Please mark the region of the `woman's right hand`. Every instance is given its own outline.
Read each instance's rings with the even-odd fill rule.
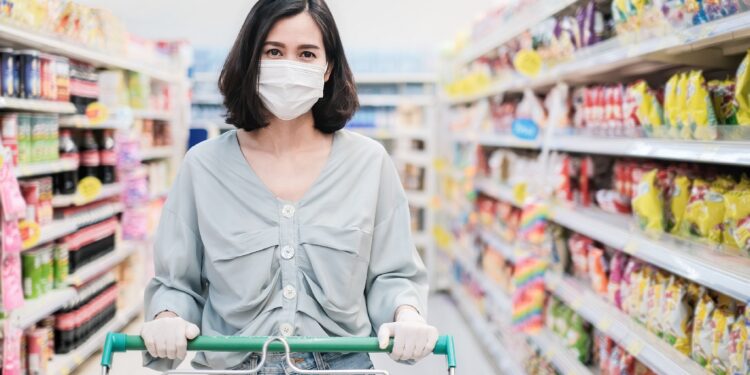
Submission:
[[[187,341],[196,337],[200,334],[200,329],[196,325],[184,320],[172,312],[166,311],[161,313],[153,320],[144,324],[141,330],[141,335],[150,355],[157,358],[177,359],[181,360],[185,358],[187,351]]]

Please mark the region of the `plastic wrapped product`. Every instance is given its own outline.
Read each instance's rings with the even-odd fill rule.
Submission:
[[[646,324],[647,328],[653,333],[660,337],[663,337],[666,318],[664,315],[665,300],[665,296],[669,280],[669,276],[660,270],[655,270],[650,274],[646,296],[647,313]]]
[[[682,175],[674,178],[669,196],[668,208],[666,217],[667,221],[667,230],[673,233],[678,233],[681,227],[686,208],[689,202],[692,183],[689,177]]]
[[[679,74],[675,74],[670,77],[665,86],[664,91],[664,113],[666,125],[670,126],[670,131],[674,134],[676,129],[678,128],[679,120],[679,114],[677,111],[677,90],[679,79]]]
[[[618,251],[611,259],[609,267],[609,277],[607,289],[607,295],[609,300],[619,309],[623,310],[623,297],[622,292],[624,281],[626,266],[628,262],[628,256],[623,253]]]
[[[690,199],[685,212],[684,218],[684,222],[688,233],[706,239],[712,243],[717,244],[721,244],[723,235],[722,227],[724,220],[725,207],[723,195],[726,191],[722,183],[709,183],[702,179],[696,179],[693,183]]]
[[[730,366],[729,373],[733,375],[741,375],[750,373],[750,359],[747,352],[750,351],[750,337],[749,333],[750,327],[750,307],[744,306],[740,309],[740,313],[732,326],[730,334],[729,362]]]
[[[608,294],[608,264],[604,250],[596,246],[591,246],[588,252],[588,263],[589,275],[593,290],[600,295],[605,296]]]
[[[653,231],[664,231],[665,227],[663,211],[664,204],[661,191],[658,186],[657,181],[657,176],[658,170],[654,169],[643,174],[637,189],[637,194],[632,203],[634,212],[642,229]]]
[[[688,79],[687,100],[687,105],[689,122],[694,138],[702,140],[712,140],[717,138],[717,128],[718,122],[714,110],[713,103],[704,78],[702,71],[691,71]]]
[[[588,267],[588,253],[589,249],[593,243],[593,240],[577,233],[572,235],[568,241],[573,268],[573,273],[575,276],[585,278],[589,276]]]
[[[724,242],[729,246],[741,249],[745,253],[750,254],[750,189],[741,183],[735,189],[724,195],[725,201],[725,218],[724,222],[725,234]]]
[[[590,324],[583,319],[580,315],[573,313],[570,318],[570,322],[565,339],[567,346],[576,354],[579,361],[584,364],[589,364],[591,360],[591,351],[592,343],[591,328]]]
[[[689,73],[680,73],[677,82],[675,109],[677,116],[675,132],[674,136],[685,139],[692,139],[692,133],[690,125],[690,114],[688,108],[688,97],[689,77]]]
[[[638,282],[638,278],[642,275],[641,269],[643,264],[635,258],[630,258],[627,263],[624,270],[622,283],[620,288],[622,297],[622,310],[627,314],[634,317],[637,306],[635,306],[633,296],[635,293]]]
[[[711,356],[709,366],[710,370],[715,374],[720,375],[730,375],[731,330],[737,318],[736,311],[736,302],[730,298],[722,295],[717,300],[717,306],[712,317],[712,325],[713,329],[711,343]]]
[[[734,97],[735,85],[734,81],[730,80],[726,80],[722,81],[718,80],[713,80],[708,83],[708,88],[710,92],[718,123],[721,125],[738,125],[737,114],[737,104]]]
[[[693,321],[691,358],[702,366],[708,368],[709,364],[709,360],[712,352],[712,318],[715,307],[715,303],[713,299],[704,288],[701,288],[701,294],[695,309],[695,315]]]
[[[738,69],[736,76],[735,95],[734,95],[737,105],[737,120],[740,125],[750,125],[750,69],[747,68],[750,64],[750,51],[749,49]]]
[[[628,95],[634,103],[634,109],[633,114],[638,124],[643,125],[650,136],[662,137],[666,135],[664,127],[664,112],[655,93],[650,89],[645,81],[641,80],[629,87],[628,91]]]
[[[692,312],[688,303],[687,294],[687,284],[681,279],[673,275],[670,278],[664,298],[663,311],[664,322],[663,327],[665,340],[677,350],[686,355],[690,354],[690,338],[689,325]]]

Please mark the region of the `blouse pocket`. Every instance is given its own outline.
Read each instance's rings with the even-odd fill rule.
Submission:
[[[268,289],[279,269],[278,261],[275,257],[275,250],[279,243],[278,228],[269,228],[263,230],[245,233],[232,237],[228,237],[221,243],[206,249],[208,263],[206,269],[212,271],[207,273],[208,279],[214,290],[233,291],[231,298],[236,298],[250,304],[268,297],[262,291]]]
[[[365,286],[368,263],[367,256],[369,252],[372,239],[372,235],[357,228],[341,228],[322,226],[302,226],[300,230],[300,241],[303,250],[300,256],[300,269],[306,278],[312,285],[313,293],[318,290],[322,296],[316,295],[318,302],[327,301],[337,308],[349,308],[356,300],[357,296],[363,295]]]

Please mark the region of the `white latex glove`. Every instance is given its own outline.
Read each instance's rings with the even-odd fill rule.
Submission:
[[[418,312],[414,308],[408,307],[401,307],[397,314],[396,321],[392,323],[386,323],[380,326],[378,333],[379,345],[381,349],[387,348],[390,338],[394,337],[394,344],[390,357],[395,361],[419,360],[432,353],[438,338],[438,331],[435,327],[428,325]]]
[[[162,313],[156,319],[146,323],[142,326],[141,335],[150,355],[157,358],[177,359],[181,360],[185,358],[187,351],[187,340],[195,338],[199,335],[200,330],[196,325],[186,321],[179,317],[171,313],[162,318]]]

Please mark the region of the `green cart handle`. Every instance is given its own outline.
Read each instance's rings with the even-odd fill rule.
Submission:
[[[335,337],[323,338],[301,337],[287,337],[290,352],[391,352],[393,344],[393,338],[386,349],[381,349],[377,338],[371,337]],[[270,337],[257,336],[253,337],[233,336],[200,336],[188,341],[187,350],[192,351],[241,352],[260,352]],[[103,348],[101,363],[102,368],[111,368],[114,352],[139,351],[147,350],[145,344],[141,336],[118,333],[108,333]],[[450,371],[456,368],[456,360],[453,336],[439,336],[432,354],[446,356],[447,364]],[[285,352],[285,346],[279,341],[268,344],[268,352]]]

